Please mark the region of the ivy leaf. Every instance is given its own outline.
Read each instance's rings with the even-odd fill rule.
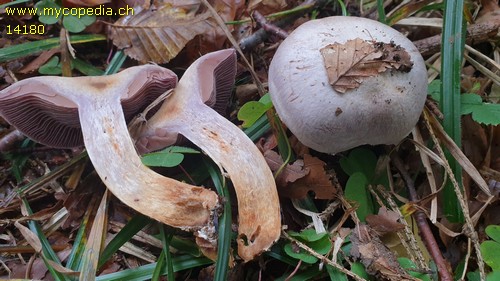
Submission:
[[[174,167],[180,164],[183,160],[186,153],[192,154],[201,153],[194,149],[186,147],[172,146],[157,152],[145,154],[141,159],[143,164],[147,166],[160,167]]]
[[[461,110],[462,115],[468,114],[472,114],[472,117],[476,122],[488,125],[496,125],[500,124],[500,104],[484,103],[479,95],[473,94],[463,94],[461,97],[461,103],[462,105]]]

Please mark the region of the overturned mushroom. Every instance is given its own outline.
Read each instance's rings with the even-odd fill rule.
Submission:
[[[170,87],[176,84],[177,76],[167,69],[152,64],[138,67],[133,67],[114,75],[99,77],[79,77],[75,78],[55,77],[36,77],[23,80],[0,91],[0,113],[6,120],[28,136],[39,142],[56,147],[71,147],[80,145],[81,134],[91,160],[99,176],[115,196],[127,205],[144,214],[164,223],[187,230],[197,230],[199,235],[209,236],[214,233],[211,217],[219,202],[216,193],[207,189],[190,185],[159,175],[143,165],[136,151],[127,129],[124,112],[129,116],[144,108],[148,103]]]
[[[156,114],[152,116],[138,141],[144,150],[158,149],[172,141],[177,133],[182,135],[194,143],[226,171],[232,182],[237,193],[239,216],[238,254],[245,260],[251,260],[262,251],[267,249],[279,238],[281,226],[279,204],[274,178],[262,155],[251,140],[238,128],[202,102],[202,95],[211,95],[220,88],[227,88],[229,81],[216,78],[229,75],[233,77],[236,69],[236,58],[234,50],[224,50],[208,54],[200,58],[191,65],[180,80],[172,95],[166,100]]]
[[[388,26],[369,19],[353,17],[330,17],[310,21],[298,27],[281,43],[272,60],[269,71],[269,89],[272,101],[281,119],[303,144],[321,152],[336,153],[364,144],[395,144],[408,135],[416,123],[422,111],[427,93],[427,77],[425,64],[416,47],[402,34]]]

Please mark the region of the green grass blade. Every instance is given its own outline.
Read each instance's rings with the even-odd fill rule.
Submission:
[[[39,224],[35,221],[28,221],[28,226],[31,231],[36,234],[41,243],[42,247],[43,257],[44,262],[51,275],[55,280],[60,281],[66,281],[70,279],[61,273],[56,271],[49,263],[45,260],[48,259],[62,266],[62,264],[57,255],[52,248],[47,238],[43,232]],[[27,199],[23,197],[22,201],[29,215],[32,215],[33,213],[30,207]]]
[[[382,23],[387,24],[386,15],[384,7],[384,0],[377,0],[377,5],[378,17],[378,21]]]
[[[459,147],[461,146],[461,110],[460,79],[462,64],[465,34],[465,23],[463,18],[464,0],[456,0],[454,1],[445,1],[445,8],[444,23],[441,56],[442,54],[441,75],[442,86],[441,91],[441,107],[444,117],[443,124],[443,128]],[[449,180],[443,191],[443,208],[445,215],[450,222],[463,222],[464,218],[453,187]],[[454,158],[447,152],[447,159],[460,186],[462,185],[462,171],[460,166]]]
[[[151,222],[151,219],[145,216],[141,215],[137,215],[128,222],[122,229],[109,243],[105,248],[102,253],[97,268],[100,268],[120,247],[127,242],[138,232]]]
[[[96,277],[96,281],[122,281],[124,280],[131,281],[150,280],[157,263],[152,263],[147,265],[138,267],[138,268],[124,270],[119,272],[103,275]],[[173,268],[174,272],[204,266],[213,263],[212,261],[205,257],[194,257],[190,255],[181,255],[183,256],[173,257]],[[161,274],[166,274],[166,269],[164,266]]]
[[[111,60],[111,61],[106,70],[103,75],[107,75],[117,73],[123,64],[127,56],[126,56],[124,52],[120,50],[116,52]]]
[[[227,276],[229,265],[231,252],[231,204],[229,191],[224,179],[214,164],[208,161],[205,161],[205,165],[218,192],[219,196],[223,197],[224,210],[222,214],[219,218],[218,241],[218,251],[216,263],[214,281],[223,281],[227,280]]]
[[[30,42],[28,42],[0,49],[0,63],[23,57],[33,55],[38,53],[42,51],[49,50],[57,47],[60,45],[60,41],[59,37],[55,37],[57,38],[52,38]],[[70,36],[70,40],[71,44],[78,44],[91,42],[102,41],[106,40],[106,36],[97,34],[90,34],[88,35],[76,35]]]
[[[167,269],[167,279],[171,281],[174,281],[175,279],[173,265],[172,257],[170,251],[170,244],[173,237],[173,233],[167,233],[166,234],[164,225],[161,225],[160,230],[161,238],[163,247],[164,259],[166,263]]]

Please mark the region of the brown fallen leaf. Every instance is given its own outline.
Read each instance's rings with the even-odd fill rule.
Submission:
[[[326,164],[319,159],[308,154],[304,154],[304,168],[309,169],[309,173],[304,177],[298,179],[294,182],[288,184],[286,191],[283,191],[281,195],[295,199],[305,198],[309,192],[314,192],[316,199],[332,199],[336,197],[336,188],[332,183],[324,168]]]
[[[306,176],[309,172],[309,168],[304,168],[304,161],[300,159],[291,164],[287,164],[278,175],[276,178],[276,182],[279,187],[285,187],[289,183],[295,182],[297,180]],[[266,150],[264,153],[264,157],[271,170],[274,173],[280,169],[284,162],[279,154],[272,150]]]
[[[110,33],[110,37],[114,45],[121,49],[129,56],[143,63],[149,62],[162,63],[166,63],[176,56],[184,47],[188,42],[198,35],[210,32],[218,26],[209,12],[198,13],[198,5],[187,5],[180,3],[178,7],[170,3],[161,3],[160,6],[151,5],[149,9],[145,10],[140,7],[136,8],[135,13],[121,18],[115,23],[111,24]]]
[[[354,228],[350,237],[352,243],[352,247],[350,253],[355,259],[359,259],[366,269],[368,273],[377,276],[377,280],[390,280],[394,281],[409,280],[416,280],[416,279],[407,274],[398,262],[395,255],[384,245],[380,239],[368,225],[360,224]]]
[[[377,215],[369,214],[371,215],[366,216],[366,221],[369,226],[380,235],[383,235],[390,232],[396,232],[404,229],[404,225],[397,221],[401,218],[396,212],[389,210],[385,207],[381,207]]]
[[[405,49],[393,43],[373,42],[357,38],[353,40],[349,40],[344,44],[336,43],[327,45],[320,50],[327,72],[329,82],[337,92],[344,93],[349,89],[353,89],[358,88],[363,81],[368,77],[372,77],[389,69],[393,69],[405,72],[410,71],[413,64],[410,59],[410,56]]]

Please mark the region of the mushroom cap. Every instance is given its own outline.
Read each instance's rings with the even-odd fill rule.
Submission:
[[[236,53],[234,49],[223,49],[198,58],[188,69],[181,78],[182,83],[177,86],[190,89],[179,98],[184,100],[184,106],[191,106],[188,102],[192,99],[200,100],[205,104],[213,109],[221,115],[225,116],[232,91],[237,70],[236,59]],[[140,135],[133,137],[137,139],[135,144],[139,153],[144,153],[160,149],[186,140],[176,132],[150,126],[146,126],[146,130],[153,130],[144,132]],[[177,103],[174,102],[175,106],[168,110],[176,110]],[[155,121],[149,122],[154,123]]]
[[[423,108],[427,93],[427,77],[426,68],[422,57],[412,42],[396,30],[379,22],[364,18],[336,16],[306,22],[293,31],[280,45],[271,62],[269,72],[269,90],[272,101],[281,119],[302,143],[320,152],[337,153],[365,144],[375,145],[380,144],[395,144],[408,135],[417,122]],[[342,44],[357,38],[370,42],[393,43],[402,47],[410,56],[413,66],[409,72],[390,70],[365,78],[357,88],[348,90],[344,93],[339,93],[330,85],[323,57],[320,50],[328,45],[337,43]]]
[[[64,97],[57,92],[64,91],[64,87],[74,87],[83,93],[94,94],[103,94],[114,90],[116,83],[124,85],[127,90],[120,93],[122,105],[126,120],[130,121],[136,114],[142,111],[159,96],[167,90],[175,87],[178,78],[171,70],[155,65],[144,65],[129,68],[119,73],[107,76],[89,77],[57,77],[57,83],[51,82],[53,77],[36,77],[23,80],[8,87],[0,92],[0,114],[12,125],[31,139],[48,146],[60,148],[70,148],[84,145],[78,112],[77,99],[81,98],[76,95],[71,97]]]

